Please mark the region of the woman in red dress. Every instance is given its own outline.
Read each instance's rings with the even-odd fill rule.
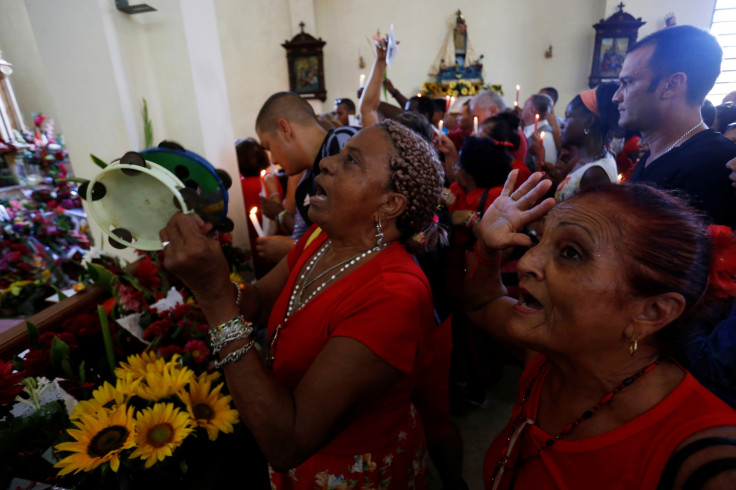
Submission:
[[[466,287],[470,317],[487,331],[538,353],[527,365],[521,377],[519,395],[508,424],[495,439],[487,453],[484,466],[486,489],[521,489],[709,489],[736,488],[736,412],[701,385],[675,359],[680,340],[687,337],[695,323],[717,321],[716,313],[731,305],[736,288],[733,261],[736,245],[729,229],[724,240],[710,231],[688,205],[664,192],[640,184],[610,185],[591,191],[583,191],[557,206],[552,198],[535,205],[552,184],[538,173],[513,192],[515,170],[476,230],[478,248],[469,261]],[[499,273],[500,253],[509,246],[531,247],[518,262],[520,299],[507,298]],[[523,231],[526,224],[545,216],[536,246]]]
[[[202,233],[208,231],[194,216],[177,214],[160,234],[167,243],[165,266],[179,276],[194,292],[212,327],[212,347],[219,350],[229,389],[241,415],[270,464],[272,488],[425,488],[426,450],[422,421],[411,401],[418,387],[430,385],[425,378],[442,345],[434,340],[439,334],[434,323],[431,292],[426,279],[410,253],[433,247],[441,233],[435,215],[443,183],[443,171],[430,146],[410,130],[392,121],[362,130],[347,143],[340,154],[322,160],[308,215],[315,223],[286,258],[267,275],[238,294],[228,280],[227,265],[215,243]],[[266,322],[269,334],[266,361],[253,349],[248,321]]]

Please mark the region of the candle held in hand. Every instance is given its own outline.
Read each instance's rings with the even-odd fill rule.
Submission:
[[[249,216],[251,221],[258,236],[260,237],[264,236],[264,233],[262,228],[259,222],[257,214],[258,210],[256,207],[252,207],[254,208],[251,208]]]

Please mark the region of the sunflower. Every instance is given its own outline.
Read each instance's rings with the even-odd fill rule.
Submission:
[[[60,468],[59,475],[64,475],[71,472],[90,471],[102,464],[108,462],[113,471],[117,472],[120,464],[119,455],[121,451],[130,448],[134,445],[134,432],[133,407],[122,405],[111,411],[100,409],[95,414],[82,414],[78,420],[74,421],[76,429],[68,429],[67,433],[76,440],[55,445],[55,450],[73,453],[55,464],[55,468]]]
[[[117,378],[126,379],[134,378],[132,379],[142,378],[149,370],[160,371],[165,364],[164,360],[159,358],[154,352],[149,351],[138,355],[132,355],[128,357],[127,362],[121,362],[119,367],[115,368],[115,374]]]
[[[77,419],[86,414],[95,415],[99,409],[113,410],[127,401],[127,398],[124,393],[106,381],[100,386],[92,392],[92,397],[88,400],[83,400],[79,401],[70,417],[72,420]]]
[[[136,428],[135,441],[137,446],[130,457],[139,457],[145,460],[145,468],[149,468],[157,462],[161,461],[172,454],[173,450],[177,448],[192,431],[188,414],[174,407],[173,403],[157,403],[153,407],[144,409],[136,415]]]
[[[182,389],[190,382],[194,379],[194,372],[190,369],[179,365],[174,359],[180,357],[175,354],[171,361],[163,366],[160,370],[147,372],[143,377],[143,381],[136,386],[135,393],[141,398],[152,401],[157,401],[175,394]]]
[[[191,382],[189,386],[189,391],[183,390],[179,393],[180,399],[186,404],[188,412],[194,424],[206,429],[210,440],[216,440],[219,432],[228,433],[233,432],[233,424],[237,423],[239,419],[237,410],[232,409],[230,403],[232,399],[229,395],[221,395],[222,383],[211,389],[212,383],[217,377],[204,373],[198,379]]]

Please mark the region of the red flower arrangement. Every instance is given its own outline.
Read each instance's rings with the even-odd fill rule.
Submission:
[[[718,225],[709,225],[708,232],[711,241],[712,257],[709,278],[709,286],[717,297],[721,298],[736,297],[736,237],[733,232],[728,226]]]

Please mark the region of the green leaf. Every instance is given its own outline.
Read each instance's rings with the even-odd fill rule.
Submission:
[[[26,320],[26,328],[27,328],[30,345],[36,347],[38,344],[38,340],[40,333],[38,327],[32,322]]]
[[[88,182],[91,180],[79,177],[67,177],[65,178],[56,179],[56,182],[70,182],[83,183]]]
[[[102,334],[108,363],[113,380],[115,376],[114,370],[115,362],[112,343],[107,314],[104,308],[100,305],[98,305],[98,313],[100,320]]]
[[[88,267],[88,270],[90,278],[96,285],[100,287],[108,293],[112,295],[112,285],[115,279],[114,274],[106,268],[98,264],[91,263]]]
[[[103,169],[104,169],[109,165],[101,159],[96,156],[90,153],[90,157],[95,164],[99,167]]]
[[[71,379],[74,378],[70,363],[69,346],[58,337],[54,337],[50,351],[52,365],[62,370],[67,379]]]
[[[64,300],[68,298],[68,296],[63,293],[56,285],[52,284],[51,285],[53,289],[54,289],[58,296],[59,300],[60,301]]]

